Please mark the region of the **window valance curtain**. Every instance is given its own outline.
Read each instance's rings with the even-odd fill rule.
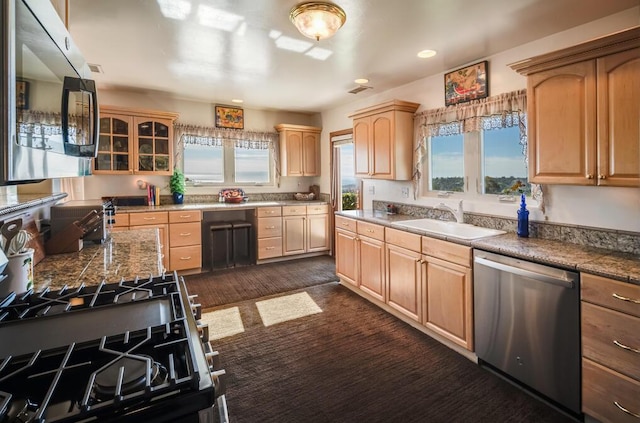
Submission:
[[[17,115],[17,127],[18,135],[30,134],[36,136],[42,137],[62,134],[62,118],[60,112],[49,112],[25,110],[20,110]],[[75,135],[76,129],[82,122],[83,116],[69,115],[69,132],[71,136]]]
[[[278,187],[280,184],[280,173],[278,133],[274,132],[261,132],[231,129],[207,127],[176,123],[174,126],[174,132],[176,140],[176,163],[181,163],[178,159],[183,150],[185,145],[195,145],[217,147],[270,150],[275,166],[275,180]]]
[[[520,143],[522,147],[523,159],[527,164],[526,107],[526,90],[519,90],[458,105],[423,111],[415,115],[414,124],[415,137],[417,144],[414,153],[414,170],[413,174],[414,194],[414,199],[417,198],[419,188],[421,184],[423,163],[427,155],[427,141],[429,137],[436,136],[456,135],[462,133],[518,126],[520,130]]]

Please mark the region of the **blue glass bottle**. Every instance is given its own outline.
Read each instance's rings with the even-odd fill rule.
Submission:
[[[517,225],[517,235],[520,237],[528,237],[529,235],[528,220],[529,212],[526,207],[526,198],[524,192],[521,196],[520,208],[517,212],[517,216],[518,220]]]

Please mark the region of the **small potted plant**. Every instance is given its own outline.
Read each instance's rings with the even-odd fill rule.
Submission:
[[[174,167],[174,171],[170,179],[169,187],[173,197],[174,204],[182,204],[184,200],[184,194],[186,190],[185,181],[184,175],[180,169]]]

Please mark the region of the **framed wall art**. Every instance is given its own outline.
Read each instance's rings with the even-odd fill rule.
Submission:
[[[215,106],[215,126],[219,128],[244,129],[244,118],[243,109],[234,107],[222,106]]]
[[[466,67],[444,74],[445,92],[445,106],[449,106],[474,100],[484,98],[488,96],[488,61],[482,61]]]
[[[21,80],[16,80],[16,107],[20,109],[29,109],[29,82]]]

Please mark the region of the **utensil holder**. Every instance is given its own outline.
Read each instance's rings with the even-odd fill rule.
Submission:
[[[19,293],[25,292],[33,288],[34,282],[34,248],[28,248],[25,252],[7,255],[8,263],[5,271],[7,278],[0,282],[0,298],[12,292]]]

